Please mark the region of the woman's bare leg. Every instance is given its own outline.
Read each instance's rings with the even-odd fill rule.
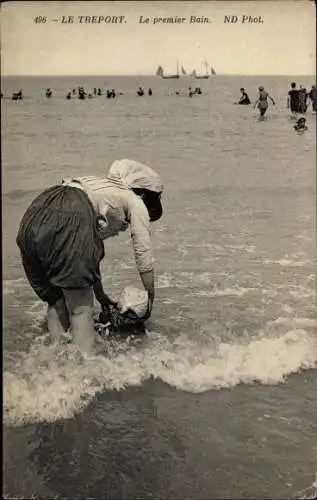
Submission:
[[[93,348],[95,337],[95,332],[93,322],[93,314],[94,296],[92,287],[88,287],[81,289],[63,289],[63,293],[65,297],[66,305],[69,313],[71,329],[74,341],[80,350],[90,354]]]
[[[69,326],[70,326],[69,315],[67,310],[65,301],[64,297],[60,298],[54,305],[48,305],[47,314],[47,321],[48,329],[54,341],[59,342],[63,333],[68,330]]]

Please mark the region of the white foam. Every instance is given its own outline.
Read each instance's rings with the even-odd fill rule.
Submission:
[[[295,235],[295,238],[300,239],[304,241],[312,241],[313,239],[313,238],[304,234],[299,234],[301,235]]]
[[[203,290],[195,292],[191,292],[191,293],[184,296],[193,296],[210,297],[214,297],[221,296],[219,297],[228,296],[234,296],[241,297],[252,291],[257,290],[256,288],[248,288],[240,287],[238,288],[226,288],[222,290],[218,289],[208,290]]]
[[[167,305],[176,304],[177,302],[176,300],[168,298],[163,299],[161,301],[162,303]]]
[[[302,261],[296,261],[287,259],[273,260],[266,259],[265,261],[264,259],[264,264],[277,264],[283,267],[302,267],[306,265],[306,262]]]
[[[178,248],[178,252],[182,254],[182,255],[186,255],[188,254],[188,250],[183,246],[185,245],[180,245]]]
[[[248,253],[255,253],[256,251],[256,246],[252,245],[226,245],[227,248],[234,250],[243,250],[247,252]]]
[[[211,337],[208,344],[201,345],[184,334],[176,338],[173,342],[156,333],[149,333],[149,337],[135,346],[128,343],[107,343],[107,351],[88,358],[82,357],[72,345],[58,347],[47,343],[47,337],[38,338],[30,350],[15,368],[4,373],[4,420],[14,426],[26,421],[52,421],[62,418],[70,418],[88,404],[98,392],[108,390],[123,390],[129,386],[137,386],[149,378],[160,379],[171,386],[184,391],[199,393],[213,389],[228,388],[243,383],[277,384],[284,381],[289,374],[317,366],[317,345],[316,336],[300,329],[293,329],[277,337],[252,340],[248,343],[238,342],[218,342]]]
[[[307,298],[314,297],[315,295],[315,293],[313,289],[309,289],[306,287],[300,286],[296,286],[298,287],[293,287],[293,288],[289,290],[289,294],[294,297],[297,298],[301,299],[302,298]]]
[[[317,320],[313,318],[309,318],[291,317],[281,316],[271,322],[277,325],[285,325],[289,327],[291,326],[299,328],[316,328],[317,326]]]
[[[214,251],[223,252],[224,248],[222,245],[211,243],[200,243],[194,244],[190,243],[181,244],[179,248],[185,249],[188,248],[204,248],[209,249]]]
[[[286,313],[291,314],[293,313],[293,309],[288,305],[287,304],[283,304],[281,307],[281,311],[285,312]]]
[[[121,262],[120,264],[120,268],[123,269],[133,269],[134,267],[134,265],[132,264],[128,264],[125,262]]]
[[[275,384],[283,381],[287,375],[300,369],[316,366],[317,358],[317,350],[316,339],[309,337],[304,330],[294,330],[288,332],[279,338],[255,340],[246,345],[220,343],[216,349],[210,348],[200,353],[198,359],[188,361],[189,357],[185,356],[173,363],[171,377],[164,376],[165,381],[181,389],[196,392],[200,392],[216,388],[231,387],[241,383],[251,383],[256,381],[266,384]],[[186,369],[182,369],[184,364],[186,358]],[[186,345],[187,353],[191,346]]]
[[[317,471],[316,474],[315,479],[312,484],[312,485],[300,491],[296,497],[297,498],[299,498],[307,500],[312,499],[310,500],[315,500],[317,497]]]
[[[156,288],[168,288],[172,286],[173,277],[168,274],[169,273],[164,273],[162,274],[157,276],[156,281]]]
[[[209,284],[214,281],[214,274],[209,272],[205,272],[198,274],[199,273],[189,272],[181,272],[180,275],[183,278],[190,280],[190,282],[202,283]]]
[[[4,280],[3,283],[3,294],[5,295],[9,295],[14,293],[18,290],[27,286],[29,286],[25,278],[16,278],[18,279]]]

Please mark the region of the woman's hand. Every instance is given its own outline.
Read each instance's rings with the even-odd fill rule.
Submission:
[[[152,310],[154,299],[155,294],[154,281],[154,272],[152,269],[151,271],[140,273],[141,280],[146,291],[147,291],[148,295],[148,306],[146,314],[142,317],[142,320],[148,319],[150,317]]]
[[[96,282],[95,282],[93,286],[94,293],[96,298],[101,305],[105,307],[113,306],[116,307],[117,303],[114,301],[104,292],[102,284],[100,280]]]

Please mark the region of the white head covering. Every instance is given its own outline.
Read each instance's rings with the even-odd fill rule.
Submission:
[[[159,193],[163,191],[163,185],[160,177],[154,170],[139,162],[128,159],[115,160],[110,168],[106,179],[110,181],[115,185],[124,189],[129,189],[138,188],[147,189]]]

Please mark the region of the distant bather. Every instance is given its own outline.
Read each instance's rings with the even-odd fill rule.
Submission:
[[[251,102],[247,93],[246,93],[244,88],[241,88],[240,90],[241,94],[242,94],[240,99],[238,103],[238,104],[243,105],[247,105],[251,104]]]
[[[22,100],[23,98],[22,88],[21,90],[20,88],[19,92],[13,93],[12,98],[12,100]]]

